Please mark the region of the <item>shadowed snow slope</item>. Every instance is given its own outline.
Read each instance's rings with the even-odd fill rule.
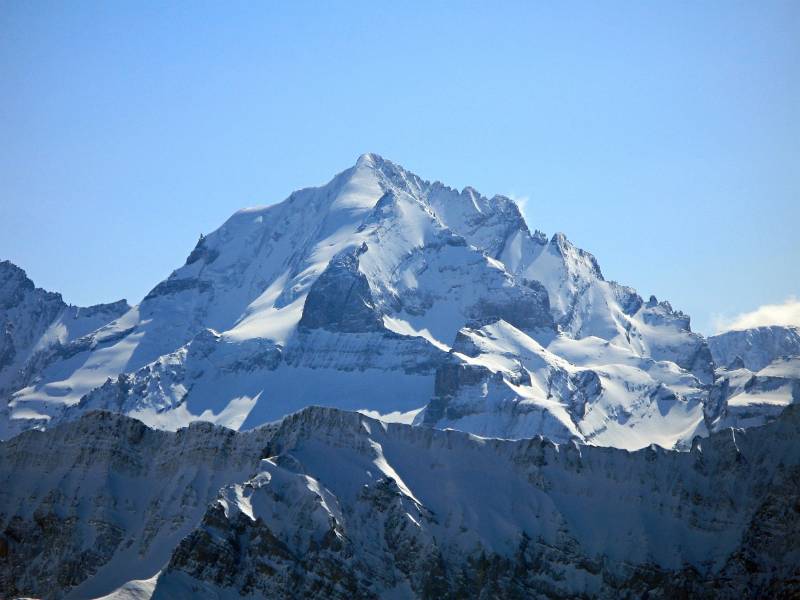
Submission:
[[[800,329],[794,327],[774,326],[749,329],[729,331],[709,338],[709,344],[714,360],[719,366],[728,367],[738,358],[742,360],[742,366],[753,371],[757,371],[767,366],[778,358],[800,356]]]
[[[28,428],[44,428],[96,408],[124,412],[156,427],[173,430],[198,419],[246,430],[314,403],[435,427],[452,427],[488,436],[521,438],[544,434],[559,442],[575,440],[636,450],[652,443],[685,449],[694,435],[706,435],[721,423],[748,423],[775,417],[776,400],[750,402],[747,414],[728,409],[729,394],[721,387],[727,375],[717,368],[706,340],[690,330],[689,317],[652,297],[646,302],[633,289],[605,280],[596,259],[558,233],[550,239],[529,229],[514,202],[503,196],[485,197],[470,187],[460,191],[425,180],[378,156],[368,153],[324,186],[297,191],[278,204],[239,211],[215,231],[202,237],[183,265],[153,289],[138,306],[112,305],[79,325],[65,317],[58,297],[37,289],[6,262],[0,295],[4,336],[0,343],[0,437],[6,439]],[[795,398],[783,387],[781,407]]]
[[[728,429],[695,441],[688,453],[649,448],[636,452],[549,442],[542,438],[507,441],[380,421],[355,413],[313,406],[269,426],[243,433],[201,423],[175,432],[157,431],[123,415],[95,411],[45,432],[28,431],[0,445],[0,596],[150,598],[284,598],[687,597],[714,598],[787,597],[800,591],[799,511],[800,413],[794,405],[768,425],[744,431]]]

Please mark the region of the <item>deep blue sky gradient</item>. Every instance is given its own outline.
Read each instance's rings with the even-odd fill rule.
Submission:
[[[373,150],[427,178],[525,198],[528,224],[551,234],[557,230],[596,255],[606,276],[666,299],[693,316],[695,329],[711,333],[714,314],[730,315],[800,293],[800,2],[538,2],[468,3],[424,2],[261,3],[11,2],[0,6],[0,255],[24,267],[39,286],[62,292],[68,302],[86,304],[126,297],[133,303],[184,261],[200,233],[213,230],[239,207],[280,201],[296,188],[322,183]]]

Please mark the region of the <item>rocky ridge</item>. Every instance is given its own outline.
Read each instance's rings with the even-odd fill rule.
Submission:
[[[800,530],[800,412],[791,406],[769,424],[744,431],[729,429],[696,439],[687,453],[650,447],[636,452],[549,442],[541,437],[516,441],[479,438],[469,434],[394,424],[335,409],[310,407],[268,427],[238,433],[204,423],[174,432],[155,431],[123,415],[94,412],[45,432],[30,431],[0,445],[0,548],[4,555],[0,596],[35,595],[46,598],[88,598],[110,593],[128,599],[132,589],[149,591],[142,597],[173,598],[202,595],[223,598],[278,597],[293,598],[674,597],[725,598],[788,597],[800,591],[800,554],[794,542]]]

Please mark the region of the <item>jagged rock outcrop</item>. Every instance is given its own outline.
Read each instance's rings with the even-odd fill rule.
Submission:
[[[344,333],[363,333],[382,330],[383,326],[382,316],[376,308],[366,276],[359,271],[358,256],[367,250],[366,243],[360,247],[347,249],[332,259],[325,270],[310,288],[298,326],[302,329],[312,329],[321,328]]]

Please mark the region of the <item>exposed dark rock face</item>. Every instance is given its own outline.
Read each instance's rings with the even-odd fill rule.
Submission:
[[[601,381],[596,372],[588,370],[573,375],[570,382],[574,390],[570,397],[570,402],[575,413],[581,416],[585,415],[587,404],[593,402],[599,397],[603,390]]]
[[[217,258],[219,254],[217,250],[208,248],[205,242],[206,238],[201,234],[196,246],[187,258],[186,264],[189,265],[201,260],[206,264],[210,264]]]
[[[435,378],[434,395],[425,410],[423,425],[432,426],[442,419],[455,419],[480,411],[477,407],[455,402],[456,397],[466,389],[474,387],[490,380],[495,374],[485,367],[478,365],[467,365],[453,361],[448,361],[437,369]]]
[[[146,301],[155,299],[164,296],[168,296],[178,294],[185,291],[196,290],[201,293],[211,292],[211,283],[198,279],[190,279],[170,278],[160,283],[150,291],[144,299]]]
[[[698,342],[692,351],[682,356],[675,356],[675,362],[679,366],[696,375],[700,381],[708,384],[714,381],[714,369],[715,365],[708,343],[704,340],[698,337]]]
[[[554,326],[550,311],[549,298],[546,290],[539,282],[526,280],[519,289],[519,293],[508,297],[499,296],[482,298],[472,309],[470,326],[475,326],[491,323],[501,319],[514,326],[524,331],[551,330]]]
[[[305,303],[299,326],[305,329],[323,328],[335,332],[357,333],[377,331],[382,328],[381,316],[375,305],[366,276],[359,271],[358,256],[365,251],[366,247],[349,249],[336,256],[312,286]]]

